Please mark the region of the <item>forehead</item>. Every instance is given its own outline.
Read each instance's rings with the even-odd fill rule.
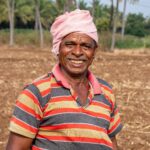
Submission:
[[[89,36],[83,33],[76,32],[72,32],[74,33],[71,33],[64,37],[62,41],[75,41],[86,42],[90,43],[95,41]]]

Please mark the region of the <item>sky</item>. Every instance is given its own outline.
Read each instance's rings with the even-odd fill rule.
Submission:
[[[139,2],[137,2],[134,4],[129,3],[129,0],[127,0],[127,3],[126,14],[131,13],[141,13],[145,16],[143,17],[150,17],[150,0],[139,0]],[[100,0],[100,3],[103,4],[110,5],[110,0]],[[123,2],[121,2],[119,8],[120,11],[123,11]],[[92,3],[92,0],[84,0],[88,3]],[[121,0],[123,1],[125,0]]]

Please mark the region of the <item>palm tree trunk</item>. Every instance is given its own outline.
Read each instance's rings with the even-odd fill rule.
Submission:
[[[122,21],[122,29],[121,34],[122,40],[124,38],[125,28],[125,20],[126,22],[125,18],[126,12],[126,8],[127,0],[124,0],[123,12]]]
[[[79,7],[80,1],[76,0],[74,0],[75,6],[76,4],[76,9],[80,9],[80,5]]]
[[[39,11],[40,7],[39,0],[35,0],[36,10],[35,9],[37,16],[37,21],[39,29],[40,35],[40,47],[42,48],[44,45],[44,40],[43,31],[42,24],[40,18],[41,18],[40,13],[40,9]]]
[[[10,36],[9,45],[12,46],[14,45],[14,10],[15,0],[7,0],[8,14],[9,18],[10,32]]]
[[[35,10],[35,26],[34,27],[36,31],[39,29],[38,24],[38,16],[37,7]]]
[[[113,51],[115,46],[116,39],[115,35],[116,35],[117,24],[118,18],[118,10],[119,4],[119,0],[117,0],[116,3],[116,9],[114,18],[113,27],[112,37],[112,41],[110,50]]]
[[[114,11],[114,2],[115,1],[111,0],[111,6],[110,11],[110,15],[109,28],[111,30],[113,25]]]
[[[92,15],[94,23],[96,18],[95,17],[95,5],[96,1],[94,0],[92,2]]]

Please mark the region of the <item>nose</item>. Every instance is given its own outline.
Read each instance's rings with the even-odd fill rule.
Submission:
[[[77,45],[76,46],[72,52],[74,55],[78,57],[79,56],[83,55],[83,52],[81,46],[79,44]]]

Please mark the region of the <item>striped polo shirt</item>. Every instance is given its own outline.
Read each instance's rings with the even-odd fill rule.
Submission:
[[[25,87],[24,89],[17,99],[13,115],[11,119],[10,126],[10,131],[17,133],[26,137],[33,138],[33,142],[32,147],[33,150],[112,150],[112,143],[110,138],[114,136],[121,130],[122,126],[120,122],[120,118],[113,94],[110,85],[106,82],[102,80],[97,78],[89,71],[88,74],[88,79],[90,87],[86,103],[83,107],[77,95],[70,86],[61,72],[59,65],[58,64],[53,68],[52,72],[39,78],[32,83]]]

